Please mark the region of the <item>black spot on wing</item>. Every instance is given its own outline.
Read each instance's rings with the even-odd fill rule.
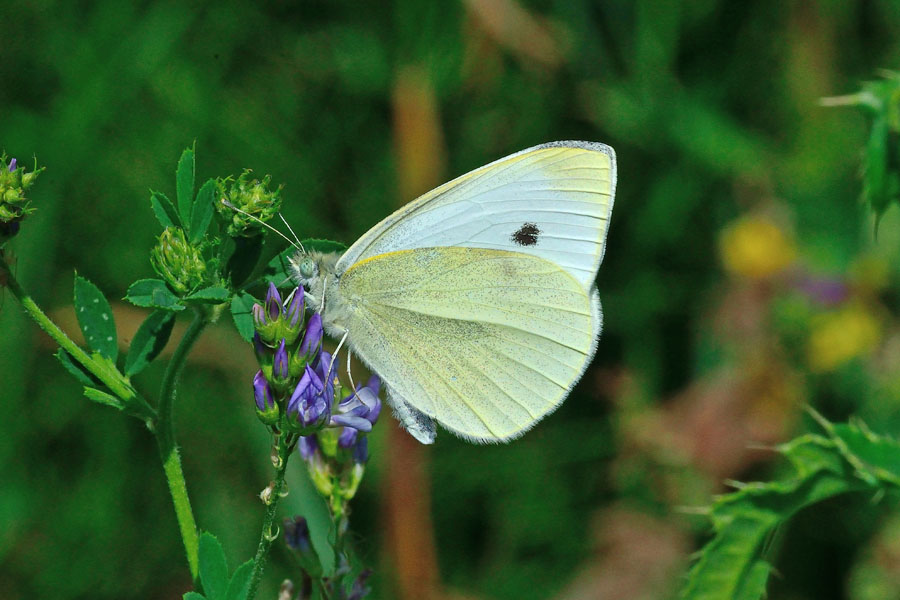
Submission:
[[[534,223],[525,222],[511,237],[511,241],[521,246],[534,246],[538,243],[538,238],[541,232],[537,225]]]

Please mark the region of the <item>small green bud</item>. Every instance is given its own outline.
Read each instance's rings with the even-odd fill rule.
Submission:
[[[203,283],[206,272],[206,265],[199,249],[190,244],[186,238],[183,230],[177,227],[167,227],[160,236],[158,243],[151,251],[151,263],[156,271],[171,287],[174,291],[183,294],[193,291]]]
[[[280,193],[283,186],[270,190],[271,176],[267,175],[261,180],[252,178],[250,169],[246,169],[236,180],[230,177],[216,181],[216,191],[218,200],[215,204],[219,215],[228,222],[226,233],[232,237],[252,237],[259,234],[261,226],[258,221],[266,222],[279,213],[281,205]]]
[[[26,191],[33,185],[35,180],[44,169],[35,167],[31,172],[26,173],[25,167],[19,167],[16,159],[12,158],[7,163],[7,158],[4,153],[0,158],[0,246],[19,231],[19,223],[34,210],[26,196]]]

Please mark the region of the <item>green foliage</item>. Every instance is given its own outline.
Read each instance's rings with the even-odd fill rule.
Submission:
[[[244,600],[247,595],[253,561],[248,561],[239,566],[233,574],[229,575],[225,553],[215,536],[205,531],[200,537],[199,557],[200,561],[200,575],[204,593],[190,592],[183,595],[183,600]]]
[[[171,311],[180,311],[186,309],[177,296],[171,292],[164,281],[157,279],[143,279],[135,282],[129,287],[125,299],[137,306],[153,308]]]
[[[176,174],[176,194],[178,211],[181,222],[186,226],[189,233],[192,222],[193,205],[195,200],[194,195],[195,165],[195,155],[193,147],[184,150],[178,163]]]
[[[74,289],[74,304],[77,318],[88,347],[114,362],[118,355],[117,336],[113,312],[108,302],[100,290],[85,278],[76,275]]]
[[[900,487],[900,443],[890,438],[873,434],[861,423],[834,425],[815,414],[827,435],[807,434],[779,447],[778,451],[791,462],[794,472],[791,477],[770,482],[741,485],[739,491],[718,497],[710,510],[715,536],[706,545],[689,575],[681,595],[684,600],[756,600],[764,596],[771,565],[764,556],[767,541],[773,534],[775,529],[803,508],[838,495],[854,492],[868,492],[874,495],[898,491]]]
[[[156,310],[143,322],[132,340],[124,368],[126,376],[132,376],[140,372],[156,358],[165,346],[171,334],[174,324],[174,313],[162,310]]]

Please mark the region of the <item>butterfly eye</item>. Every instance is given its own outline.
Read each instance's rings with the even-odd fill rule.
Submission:
[[[314,261],[310,257],[306,257],[298,264],[298,269],[300,276],[305,279],[309,279],[313,277],[316,273],[317,269]]]

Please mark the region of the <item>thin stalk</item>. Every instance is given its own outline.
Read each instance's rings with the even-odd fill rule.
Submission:
[[[248,592],[247,600],[253,600],[257,591],[266,564],[269,551],[272,543],[277,537],[272,531],[277,505],[284,489],[285,474],[289,457],[296,441],[292,436],[282,434],[278,439],[278,463],[276,467],[276,475],[269,498],[256,554]]]
[[[187,558],[190,572],[196,587],[199,582],[199,536],[188,495],[174,431],[174,403],[176,395],[176,384],[190,350],[207,324],[206,316],[198,308],[193,320],[178,345],[167,367],[161,388],[155,432],[158,446],[174,507]]]

